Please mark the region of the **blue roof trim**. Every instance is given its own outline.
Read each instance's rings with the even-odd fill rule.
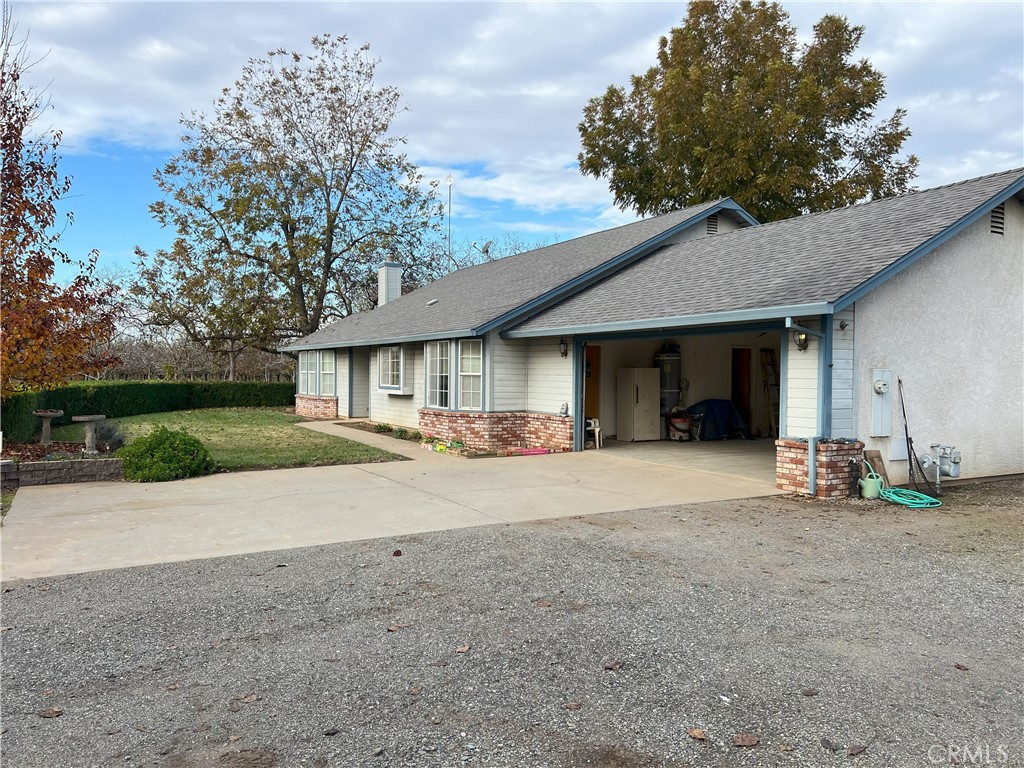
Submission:
[[[834,302],[834,311],[840,311],[850,306],[860,298],[884,283],[979,220],[993,208],[1014,196],[1024,191],[1024,175],[1015,182],[976,208],[949,227],[909,252],[863,283]]]
[[[605,334],[609,333],[680,328],[702,325],[715,325],[762,320],[774,320],[797,316],[814,316],[833,313],[833,308],[827,303],[809,304],[739,310],[678,317],[669,317],[578,326],[529,330],[510,329],[499,334],[504,338],[536,338],[554,336]]]
[[[640,259],[670,238],[696,223],[720,211],[729,211],[736,214],[751,226],[759,226],[758,222],[737,203],[729,197],[722,201],[662,232],[646,241],[553,289],[503,314],[472,330],[472,335],[481,335],[500,327],[509,325],[521,320],[526,316],[542,311],[570,295],[586,288],[608,275]]]
[[[470,330],[462,330],[458,331],[447,331],[430,334],[416,334],[398,337],[368,339],[346,342],[328,342],[310,345],[296,344],[280,348],[279,351],[285,352],[357,347],[382,346],[423,341],[452,339],[470,337],[479,335]]]

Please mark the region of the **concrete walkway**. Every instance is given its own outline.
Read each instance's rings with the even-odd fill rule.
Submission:
[[[412,460],[387,463],[222,474],[168,483],[100,483],[29,487],[19,490],[2,528],[3,580],[12,580],[410,534],[437,530],[774,494],[779,493],[769,481],[625,458],[610,451],[470,460],[435,454],[408,443],[319,421],[308,428],[366,442],[407,456]]]

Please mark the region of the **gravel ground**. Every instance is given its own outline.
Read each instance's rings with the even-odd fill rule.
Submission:
[[[1024,765],[1024,564],[1024,481],[1019,479],[951,488],[940,510],[908,511],[880,502],[821,503],[777,497],[498,526],[9,583],[3,591],[3,764],[12,768],[118,766],[269,768],[273,766],[604,766],[924,766],[950,763]],[[756,736],[756,746],[735,746],[739,733]]]

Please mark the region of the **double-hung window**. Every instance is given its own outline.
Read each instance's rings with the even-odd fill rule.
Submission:
[[[463,410],[480,410],[482,402],[482,341],[478,339],[462,339],[459,343],[459,408]]]
[[[311,356],[315,360],[315,352],[307,351],[301,351],[299,354],[297,375],[298,391],[299,394],[315,394],[315,389],[311,389],[308,374]]]
[[[427,394],[427,406],[437,408],[449,408],[450,350],[450,341],[433,341],[426,344]]]
[[[379,387],[389,389],[400,389],[402,384],[402,363],[400,346],[379,347],[378,354]]]
[[[333,349],[323,350],[319,353],[320,360],[319,371],[319,394],[325,396],[332,396],[336,394],[335,387],[335,353]]]

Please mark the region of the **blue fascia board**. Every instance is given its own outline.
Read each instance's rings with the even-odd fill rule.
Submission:
[[[1024,175],[1015,182],[982,204],[950,226],[906,254],[851,291],[834,301],[834,311],[840,311],[850,306],[865,295],[881,285],[982,218],[986,214],[999,204],[1024,191]]]
[[[729,210],[735,214],[749,226],[760,226],[760,222],[756,219],[745,209],[730,197],[721,202],[718,207],[724,210]]]
[[[588,271],[489,321],[485,324],[472,330],[474,335],[480,335],[500,327],[505,326],[548,308],[567,297],[588,287],[610,274],[623,268],[642,258],[669,239],[697,222],[723,210],[729,210],[738,213],[742,212],[741,217],[755,225],[756,221],[731,199],[726,199],[689,218]]]
[[[338,341],[313,344],[297,344],[280,348],[279,351],[301,351],[325,349],[395,345],[422,341],[441,340],[479,336],[470,330],[457,330],[455,331],[446,331],[428,334],[416,334],[398,337],[390,337],[352,341]]]
[[[783,320],[788,317],[829,314],[833,312],[832,305],[825,303],[759,308],[676,317],[652,318],[639,320],[527,330],[510,329],[500,334],[502,338],[540,338],[544,337],[605,334],[634,331],[665,331],[702,325],[720,325],[728,323],[740,323],[764,320]]]

